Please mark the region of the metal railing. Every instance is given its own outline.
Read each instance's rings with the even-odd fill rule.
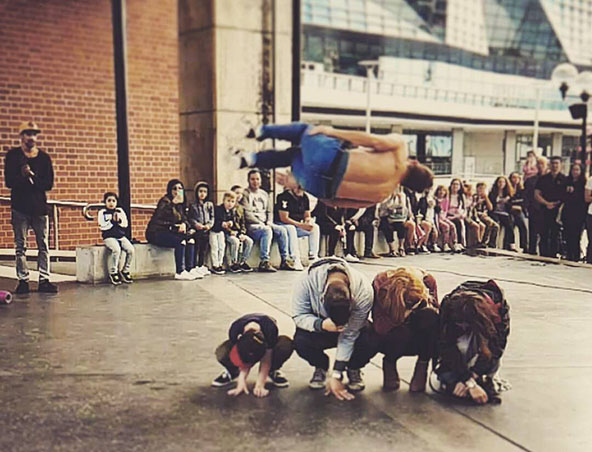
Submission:
[[[50,249],[55,251],[59,251],[59,208],[63,207],[80,208],[83,216],[88,221],[92,221],[96,218],[90,215],[89,210],[94,209],[99,209],[104,207],[104,203],[91,203],[75,201],[49,200],[47,202],[51,209],[52,228],[53,236],[54,242],[53,240],[54,247]],[[157,207],[155,205],[139,204],[131,204],[131,209],[146,210],[153,210]],[[0,202],[6,202],[10,203],[11,197],[0,196]]]

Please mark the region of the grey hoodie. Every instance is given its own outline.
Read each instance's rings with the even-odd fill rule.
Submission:
[[[322,321],[329,317],[322,301],[329,271],[337,267],[346,273],[350,282],[350,288],[353,300],[351,315],[344,331],[339,334],[334,369],[343,371],[351,356],[355,342],[359,335],[360,331],[365,325],[372,307],[374,294],[371,282],[362,274],[353,268],[342,259],[338,258],[324,258],[314,263],[308,271],[295,285],[292,302],[293,319],[297,328],[312,332],[322,332]]]

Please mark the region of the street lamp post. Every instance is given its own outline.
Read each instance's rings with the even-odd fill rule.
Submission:
[[[579,96],[583,103],[572,104],[569,108],[573,119],[582,119],[580,143],[580,160],[584,168],[585,173],[588,173],[587,162],[587,129],[588,103],[592,89],[592,72],[586,71],[579,73],[576,67],[569,63],[562,63],[555,68],[552,73],[551,79],[558,87],[564,100],[568,92],[571,91]]]
[[[367,76],[367,84],[366,89],[367,93],[366,108],[366,122],[365,129],[367,133],[371,133],[371,83],[374,73],[374,69],[378,66],[379,62],[376,60],[364,60],[357,63],[360,64],[359,65],[366,68]]]

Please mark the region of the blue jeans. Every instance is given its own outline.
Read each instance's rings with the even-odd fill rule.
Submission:
[[[309,243],[309,258],[317,258],[318,256],[320,241],[320,229],[317,224],[313,224],[313,231],[307,231],[299,227],[282,223],[276,224],[286,229],[288,236],[288,254],[292,260],[297,261],[301,259],[298,239],[302,237],[308,237]]]
[[[120,238],[109,237],[104,239],[105,246],[110,250],[110,254],[108,258],[108,270],[109,274],[115,274],[119,272],[119,263],[122,250],[126,255],[122,272],[130,273],[131,265],[134,254],[134,248],[132,243],[125,236]]]
[[[194,243],[188,243],[184,236],[168,231],[161,231],[149,235],[147,238],[148,242],[155,245],[167,248],[174,248],[176,272],[177,274],[182,273],[185,269],[190,270],[191,264],[194,260]],[[186,252],[187,254],[187,261],[186,258]],[[186,262],[188,263],[186,268]]]
[[[13,228],[14,236],[15,248],[16,270],[19,281],[29,281],[29,272],[26,260],[27,238],[28,230],[33,228],[38,250],[38,262],[39,282],[49,281],[50,275],[50,264],[48,240],[49,228],[48,215],[36,216],[29,216],[12,209],[11,223]]]
[[[261,129],[261,134],[257,139],[262,140],[269,138],[290,141],[294,147],[284,151],[269,150],[256,153],[256,167],[270,169],[291,166],[294,177],[303,188],[314,196],[323,199],[329,199],[334,197],[344,176],[347,167],[349,154],[341,149],[341,141],[321,134],[312,136],[307,133],[312,127],[304,123],[292,123],[284,125],[264,125]]]
[[[279,249],[282,260],[288,259],[288,236],[287,232],[283,227],[276,225],[255,224],[247,227],[249,236],[255,241],[260,241],[260,257],[261,261],[269,261],[272,239],[276,239],[278,244]]]

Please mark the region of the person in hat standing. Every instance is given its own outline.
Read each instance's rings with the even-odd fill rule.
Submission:
[[[15,292],[19,294],[29,293],[29,272],[26,261],[26,242],[28,230],[32,228],[34,232],[38,249],[39,292],[52,293],[57,293],[58,288],[50,282],[50,265],[48,241],[49,222],[46,192],[53,188],[54,176],[52,161],[48,154],[37,147],[37,137],[41,131],[37,124],[31,121],[26,121],[19,126],[20,146],[10,149],[5,156],[4,174],[6,187],[11,190],[11,223],[14,230],[16,270],[19,282]]]
[[[260,361],[258,377],[252,392],[257,397],[265,397],[270,393],[265,387],[266,382],[270,382],[274,387],[281,388],[289,386],[289,382],[279,369],[290,357],[293,351],[292,339],[287,336],[279,335],[277,324],[275,319],[264,314],[255,313],[244,315],[232,323],[229,330],[229,339],[218,346],[215,353],[218,361],[226,368],[211,384],[215,387],[226,387],[237,381],[236,388],[229,390],[228,395],[237,396],[242,393],[249,394],[247,383],[247,378],[251,368]]]

